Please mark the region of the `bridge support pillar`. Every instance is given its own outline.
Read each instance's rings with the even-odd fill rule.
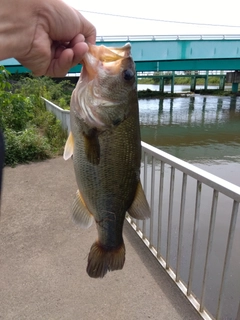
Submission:
[[[195,92],[196,84],[196,78],[195,74],[191,76],[191,82],[190,91]]]
[[[222,75],[220,78],[220,80],[219,89],[224,91],[225,83],[225,75]]]
[[[205,82],[204,86],[204,90],[207,90],[208,86],[208,79],[209,71],[206,71]]]
[[[164,77],[162,76],[160,77],[159,86],[159,90],[162,94],[164,91]]]
[[[234,93],[238,92],[238,85],[240,82],[240,71],[237,71],[233,72],[227,72],[226,77],[226,82],[228,83],[232,83],[232,92]]]
[[[172,74],[171,83],[171,93],[174,93],[174,87],[175,77],[175,73],[173,70]]]
[[[232,83],[232,93],[237,93],[238,91],[238,83]]]

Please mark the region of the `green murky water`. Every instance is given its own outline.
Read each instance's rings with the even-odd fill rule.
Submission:
[[[139,100],[140,112],[140,117],[142,140],[163,150],[181,159],[194,164],[233,183],[240,185],[240,97],[236,97],[195,96],[182,98]],[[224,167],[224,172],[220,169]]]

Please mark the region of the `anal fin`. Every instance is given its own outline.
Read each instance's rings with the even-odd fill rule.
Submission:
[[[150,208],[148,203],[144,192],[142,188],[141,182],[139,182],[137,188],[134,200],[131,206],[128,210],[129,215],[135,219],[144,220],[150,217],[151,213]]]
[[[80,224],[81,227],[85,228],[89,228],[94,220],[92,215],[89,210],[88,210],[82,197],[79,191],[78,189],[72,207],[72,211],[73,219],[76,223]]]

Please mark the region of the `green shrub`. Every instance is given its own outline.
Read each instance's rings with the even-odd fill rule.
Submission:
[[[62,153],[67,136],[67,132],[62,129],[60,121],[51,113],[46,110],[42,95],[50,100],[59,97],[62,105],[67,104],[68,99],[67,94],[70,96],[71,88],[67,80],[62,84],[55,84],[50,78],[44,77],[37,78],[31,77],[25,77],[17,81],[11,81],[10,75],[4,68],[0,66],[0,127],[3,131],[5,136],[6,150],[5,164],[13,166],[19,163],[25,163],[30,161],[41,160],[48,158],[56,154]]]
[[[7,127],[17,131],[20,131],[26,128],[28,121],[32,119],[34,116],[32,103],[29,98],[27,98],[20,94],[15,94],[11,92],[0,91],[0,126],[4,131]]]
[[[50,144],[53,153],[58,153],[56,154],[62,153],[64,145],[66,141],[67,137],[67,131],[63,129],[60,120],[57,120],[54,114],[50,113],[52,112],[44,111],[46,112],[42,112],[39,116],[34,119],[34,123],[41,131],[44,136],[48,139],[48,143]]]
[[[71,81],[65,80],[58,83],[54,82],[51,78],[45,77],[33,78],[35,77],[28,77],[23,79],[19,82],[15,83],[13,87],[16,92],[20,92],[26,96],[30,97],[32,101],[35,105],[39,105],[44,108],[44,104],[41,98],[42,96],[49,100],[55,103],[63,108],[69,107],[70,103],[71,94],[75,86],[69,82]]]
[[[5,146],[6,150],[5,159],[5,165],[13,166],[19,163],[25,163],[36,160],[43,160],[49,158],[51,154],[51,148],[46,137],[41,136],[36,129],[30,128],[23,131],[17,132],[11,129],[6,129],[4,133],[5,139]]]

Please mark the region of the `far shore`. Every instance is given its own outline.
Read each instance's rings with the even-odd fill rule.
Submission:
[[[160,98],[182,97],[194,96],[195,94],[206,95],[225,96],[240,96],[240,92],[234,93],[230,91],[226,91],[217,89],[208,89],[206,90],[202,89],[196,90],[193,92],[189,91],[183,92],[174,93],[168,92],[163,92],[147,89],[145,90],[139,90],[138,93],[138,97],[141,99]]]

